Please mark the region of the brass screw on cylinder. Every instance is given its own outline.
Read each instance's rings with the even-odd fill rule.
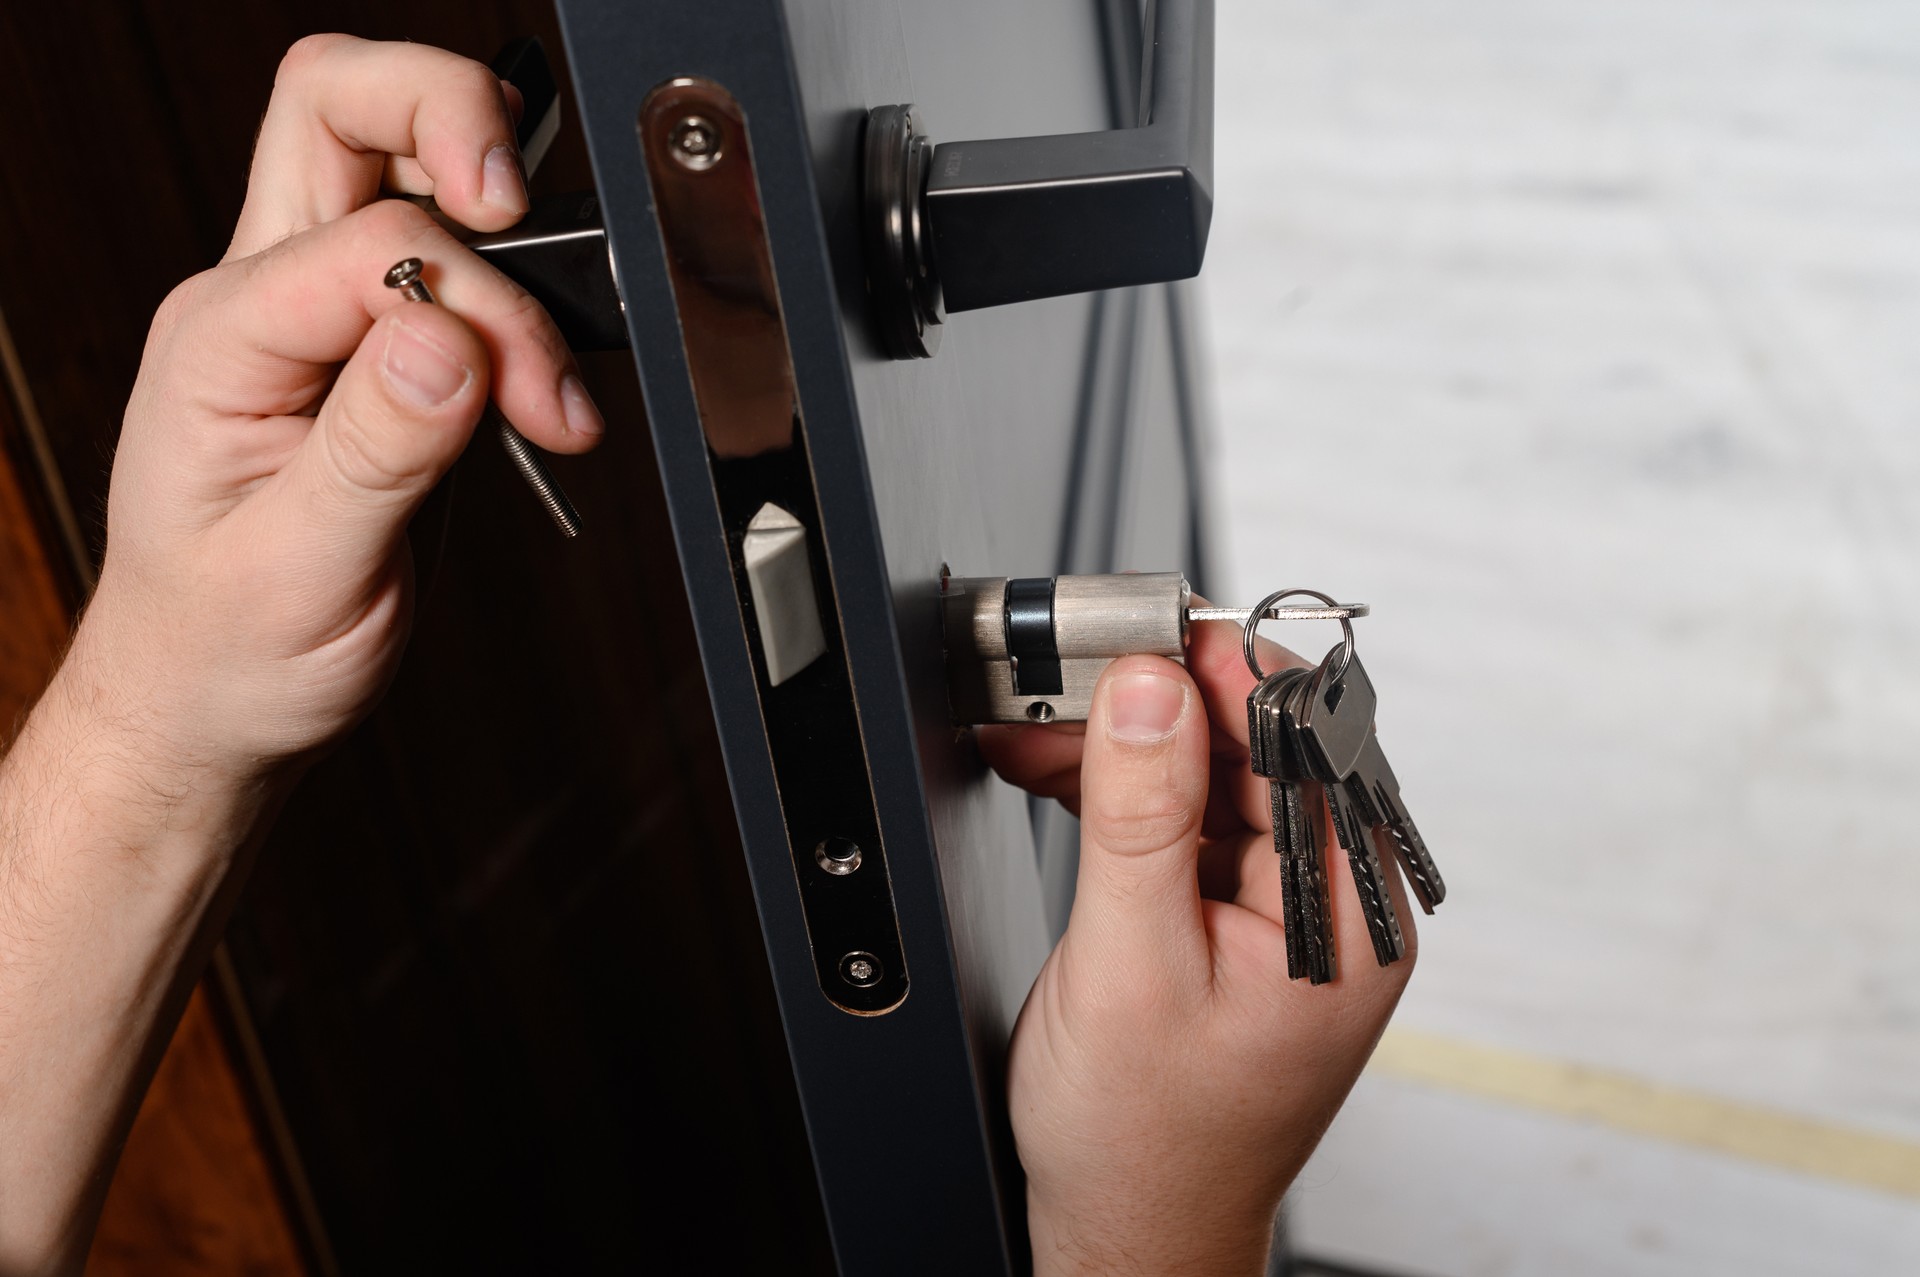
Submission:
[[[481,424],[492,425],[510,459],[565,536],[572,538],[578,536],[580,524],[577,512],[530,444],[505,418],[489,397]],[[407,301],[435,304],[436,299],[420,277],[424,266],[420,259],[410,258],[397,263],[385,275],[385,286],[398,290]]]

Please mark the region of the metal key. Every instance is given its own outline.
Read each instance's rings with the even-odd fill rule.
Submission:
[[[1292,872],[1297,890],[1305,965],[1312,984],[1331,982],[1337,969],[1323,827],[1319,815],[1326,805],[1322,783],[1314,777],[1299,749],[1285,713],[1285,702],[1304,686],[1312,670],[1300,669],[1275,698],[1268,731],[1275,737],[1276,763],[1284,773],[1298,777],[1298,833],[1293,841],[1294,855]]]
[[[1404,808],[1397,780],[1379,744],[1377,733],[1371,733],[1346,784],[1379,839],[1386,840],[1396,855],[1424,911],[1429,914],[1446,898],[1446,885],[1419,832]]]
[[[1300,978],[1303,974],[1317,984],[1333,980],[1336,961],[1325,857],[1326,849],[1318,814],[1328,803],[1321,777],[1309,762],[1295,726],[1303,691],[1319,672],[1307,669],[1285,671],[1271,681],[1259,665],[1255,627],[1259,619],[1283,610],[1274,606],[1287,598],[1305,594],[1318,600],[1331,612],[1347,612],[1332,597],[1310,589],[1292,588],[1271,593],[1245,614],[1247,623],[1242,636],[1243,656],[1266,693],[1256,699],[1263,752],[1262,759],[1268,770],[1291,784],[1276,794],[1274,813],[1277,847],[1283,848],[1283,921],[1288,930],[1291,977]],[[1340,652],[1352,656],[1351,615],[1337,615],[1346,638]],[[1297,795],[1297,811],[1289,800]]]
[[[1290,978],[1298,978],[1305,969],[1301,949],[1301,932],[1297,914],[1297,900],[1292,878],[1293,840],[1298,834],[1299,793],[1297,781],[1281,775],[1273,759],[1275,741],[1268,731],[1269,712],[1266,701],[1285,683],[1288,671],[1281,671],[1256,683],[1247,701],[1249,760],[1251,774],[1268,780],[1274,849],[1279,860],[1283,882],[1283,925]]]
[[[1384,967],[1404,956],[1405,942],[1382,863],[1374,845],[1367,813],[1357,806],[1345,782],[1371,734],[1375,698],[1370,681],[1350,648],[1345,650],[1343,664],[1337,671],[1330,666],[1338,650],[1297,687],[1282,713],[1307,772],[1323,784],[1336,839],[1347,856],[1377,961]]]
[[[1357,655],[1347,649],[1344,662],[1329,674],[1326,661],[1316,672],[1311,688],[1301,690],[1301,709],[1296,721],[1309,766],[1325,783],[1337,783],[1351,774],[1367,742],[1372,738],[1377,695]]]
[[[1282,879],[1284,928],[1290,979],[1309,978],[1320,984],[1332,978],[1330,939],[1328,935],[1318,825],[1310,817],[1305,786],[1313,786],[1312,803],[1320,802],[1319,785],[1307,778],[1281,726],[1277,704],[1306,673],[1301,669],[1277,671],[1256,686],[1248,701],[1250,762],[1253,773],[1269,780],[1273,836]]]
[[[1444,898],[1445,886],[1426,846],[1400,804],[1397,782],[1380,747],[1373,721],[1378,697],[1358,656],[1350,653],[1337,678],[1328,678],[1306,701],[1300,724],[1316,769],[1323,776],[1343,774],[1348,792],[1376,843],[1383,839],[1391,850],[1386,854],[1400,861],[1423,909],[1429,913]]]
[[[1249,740],[1258,742],[1263,773],[1270,778],[1273,803],[1273,849],[1281,854],[1281,892],[1289,976],[1322,985],[1334,977],[1334,950],[1332,946],[1332,911],[1327,900],[1327,860],[1317,813],[1325,801],[1320,784],[1310,775],[1286,727],[1283,703],[1310,671],[1295,667],[1266,678],[1250,700]]]
[[[1325,789],[1337,839],[1346,853],[1379,966],[1387,966],[1405,955],[1405,942],[1386,876],[1387,872],[1376,850],[1369,827],[1345,785],[1326,785]]]

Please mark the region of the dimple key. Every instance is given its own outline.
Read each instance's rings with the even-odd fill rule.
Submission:
[[[1324,802],[1321,784],[1312,776],[1298,752],[1284,707],[1311,671],[1292,668],[1269,680],[1259,701],[1264,757],[1273,773],[1291,783],[1276,782],[1274,812],[1276,847],[1282,850],[1283,922],[1288,929],[1289,977],[1308,977],[1314,985],[1329,982],[1334,976],[1334,953],[1321,829],[1315,814]]]
[[[1325,790],[1338,842],[1346,852],[1377,960],[1380,966],[1390,965],[1405,955],[1405,941],[1386,877],[1386,871],[1374,847],[1370,830],[1344,784],[1326,784]]]
[[[1350,652],[1340,679],[1331,679],[1325,662],[1297,687],[1282,715],[1296,750],[1311,776],[1322,783],[1335,836],[1347,857],[1377,960],[1384,966],[1404,956],[1404,939],[1386,880],[1386,871],[1374,846],[1365,813],[1357,808],[1344,782],[1348,773],[1328,767],[1327,753],[1344,760],[1353,723],[1363,708],[1367,714],[1366,732],[1352,751],[1357,757],[1371,736],[1372,686]],[[1344,681],[1351,674],[1357,681],[1338,695],[1328,695],[1327,683]],[[1318,734],[1306,726],[1318,712],[1323,731]]]
[[[1404,806],[1396,779],[1375,734],[1371,735],[1346,783],[1351,793],[1364,810],[1370,825],[1390,842],[1424,911],[1430,914],[1446,897],[1446,885],[1422,838]]]
[[[1297,769],[1283,768],[1277,751],[1284,742],[1273,729],[1272,697],[1284,693],[1299,676],[1299,670],[1282,670],[1258,682],[1248,698],[1249,758],[1252,773],[1268,780],[1274,845],[1279,862],[1283,889],[1282,920],[1290,978],[1299,978],[1310,973],[1304,943],[1307,921],[1301,910],[1302,897],[1296,882],[1296,867],[1299,856],[1301,798]]]

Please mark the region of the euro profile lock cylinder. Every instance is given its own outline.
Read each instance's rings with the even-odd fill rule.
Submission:
[[[1190,623],[1197,620],[1250,620],[1254,609],[1192,607],[1192,590],[1182,573],[1070,575],[1047,578],[949,577],[941,599],[950,709],[957,724],[1083,721],[1089,716],[1094,687],[1107,664],[1124,655],[1153,654],[1184,662]],[[1263,619],[1349,619],[1368,614],[1366,604],[1272,605],[1260,613]]]

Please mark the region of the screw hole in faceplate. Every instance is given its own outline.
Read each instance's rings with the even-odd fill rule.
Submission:
[[[815,853],[816,862],[828,873],[838,876],[850,874],[860,867],[863,858],[861,848],[853,840],[835,836],[824,839],[816,846]]]
[[[1051,722],[1055,716],[1055,709],[1050,703],[1043,701],[1036,701],[1028,705],[1026,711],[1027,717],[1034,722],[1043,724]]]

